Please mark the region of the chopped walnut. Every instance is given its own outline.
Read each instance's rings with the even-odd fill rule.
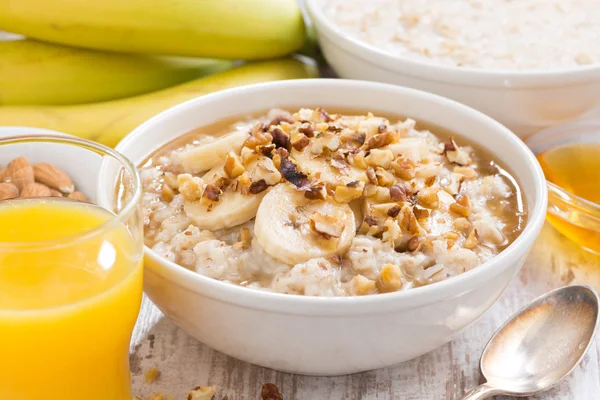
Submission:
[[[327,190],[324,183],[315,183],[310,186],[304,193],[305,198],[312,200],[325,200],[327,197]]]
[[[389,264],[384,265],[380,271],[380,275],[381,291],[386,292],[396,291],[402,288],[402,278],[403,274],[401,268],[397,265],[391,264],[387,263]]]
[[[237,249],[246,250],[249,248],[251,243],[252,237],[250,230],[246,227],[245,227],[241,229],[237,239],[237,243],[234,243],[233,247]]]
[[[407,250],[411,252],[415,252],[419,251],[422,246],[423,242],[424,244],[425,238],[422,236],[413,236],[408,240],[407,245]]]
[[[473,179],[477,178],[477,173],[475,169],[471,167],[469,167],[456,166],[453,170],[454,173],[461,174],[466,179]]]
[[[326,215],[316,212],[311,215],[310,219],[310,223],[311,229],[327,239],[334,238],[339,238],[342,234],[344,230],[344,225],[338,219],[330,215]]]
[[[334,196],[335,201],[341,203],[348,203],[353,200],[360,198],[362,196],[365,185],[364,182],[355,181],[349,183],[344,186],[340,185],[335,187]]]
[[[278,148],[285,148],[286,150],[290,150],[291,143],[290,136],[286,133],[279,127],[276,127],[270,131],[272,138],[272,143]]]
[[[192,175],[186,173],[178,175],[177,180],[178,185],[180,193],[182,194],[186,202],[192,202],[197,201],[201,198],[204,191],[205,184],[201,178],[197,177],[193,177]]]
[[[384,229],[382,237],[382,241],[393,244],[402,236],[402,231],[398,224],[394,218],[388,218],[384,224]]]
[[[469,216],[469,208],[468,208],[457,203],[453,203],[449,205],[449,210],[465,218]]]
[[[176,193],[175,192],[169,185],[165,184],[163,184],[161,188],[161,194],[164,199],[169,202],[173,199]],[[61,195],[59,191],[60,196],[56,194],[57,197],[62,197],[62,193]]]
[[[410,180],[414,178],[416,174],[414,164],[409,160],[405,160],[399,159],[392,162],[391,166],[396,176],[404,180]]]
[[[369,167],[366,161],[365,154],[363,151],[361,151],[355,154],[350,154],[348,157],[349,164],[357,168],[362,169],[366,169]]]
[[[353,130],[349,129],[343,130],[340,136],[342,143],[347,143],[351,142],[355,143],[359,146],[361,146],[365,143],[366,139],[366,134],[363,132],[357,132]]]
[[[448,185],[447,184],[445,188],[450,194],[454,195],[458,194],[460,191],[461,185],[465,177],[461,174],[453,172],[450,175],[450,181]]]
[[[256,167],[252,170],[251,177],[252,181],[255,182],[262,180],[264,180],[268,186],[272,186],[280,182],[282,178],[282,174],[277,169],[272,159],[265,157],[261,157],[257,163]]]
[[[396,142],[399,140],[399,136],[397,132],[388,131],[388,132],[377,134],[373,136],[368,139],[364,146],[365,150],[369,150],[383,147]]]
[[[374,149],[370,151],[368,156],[366,156],[365,160],[368,165],[374,167],[381,167],[386,169],[390,168],[391,164],[394,159],[394,154],[390,150],[382,149]]]
[[[399,184],[396,184],[389,188],[390,194],[390,196],[393,201],[399,202],[403,202],[407,200],[409,195],[411,194],[409,189],[407,188],[403,185]]]
[[[434,209],[438,208],[439,204],[439,200],[438,193],[441,187],[437,186],[430,186],[432,187],[427,187],[421,190],[417,194],[417,198],[420,204],[425,207],[430,209]]]
[[[376,282],[365,277],[361,274],[354,276],[350,282],[350,293],[356,296],[367,295],[372,294],[376,292]]]
[[[251,183],[249,187],[249,193],[253,194],[257,194],[262,192],[266,190],[269,186],[263,178],[259,180]]]
[[[320,133],[312,142],[310,146],[310,151],[314,154],[319,155],[324,153],[326,148],[331,152],[338,150],[341,144],[339,137],[337,135],[327,132],[325,133]]]
[[[279,154],[281,158],[280,165],[280,172],[285,179],[289,182],[293,184],[298,188],[305,187],[308,183],[308,176],[299,170],[298,165],[290,159],[288,154],[287,153],[281,153]]]
[[[218,202],[221,194],[222,194],[222,190],[217,186],[211,184],[207,184],[202,194],[202,198],[208,201],[213,202]]]
[[[241,157],[236,154],[234,151],[228,153],[225,161],[224,170],[225,174],[230,178],[234,179],[241,175],[245,170],[245,168],[242,162]]]
[[[171,189],[176,190],[178,190],[179,186],[178,181],[178,176],[171,172],[164,172],[163,175],[163,180],[164,184],[168,185]]]
[[[375,170],[375,174],[377,182],[378,185],[381,186],[386,187],[390,187],[394,185],[396,181],[393,175],[384,169],[378,166]]]
[[[465,218],[459,217],[461,218],[456,218],[453,222],[453,227],[458,230],[464,232],[468,231],[472,226],[472,224]]]
[[[150,384],[154,382],[158,379],[160,375],[160,371],[156,368],[150,368],[145,372],[144,377],[145,382]]]
[[[463,149],[457,145],[452,137],[449,142],[444,144],[444,152],[448,160],[453,163],[457,164],[461,166],[469,165],[472,161],[468,152]]]
[[[423,230],[421,226],[420,226],[416,217],[409,205],[404,205],[401,210],[399,216],[398,214],[398,219],[400,223],[400,227],[405,231],[413,235],[419,235]]]
[[[246,147],[243,147],[241,151],[240,157],[244,166],[248,166],[250,165],[258,159],[258,152],[254,149],[250,149]]]
[[[266,383],[262,385],[261,392],[261,396],[262,400],[283,400],[283,397],[279,390],[277,386],[271,383]]]
[[[216,386],[212,385],[213,386],[198,386],[188,392],[187,400],[211,400],[216,393]]]
[[[251,131],[251,136],[244,142],[243,146],[252,150],[256,149],[258,146],[262,146],[267,145],[271,143],[273,139],[272,135],[264,130],[264,126],[261,122],[254,125]]]
[[[479,236],[477,230],[478,229],[473,229],[469,234],[464,244],[464,248],[468,249],[472,249],[476,247],[479,241]]]
[[[378,185],[377,175],[375,173],[375,169],[371,167],[369,167],[366,172],[366,175],[370,183],[374,185]]]
[[[377,185],[367,184],[365,187],[364,194],[366,198],[371,198],[380,203],[383,203],[391,201],[391,198],[389,188],[383,187]]]
[[[302,151],[305,147],[309,145],[310,141],[310,140],[305,134],[299,133],[297,134],[293,134],[291,137],[291,146],[295,149],[299,151]]]
[[[303,134],[309,138],[311,138],[315,136],[315,133],[313,128],[311,124],[307,123],[303,123],[298,129],[299,132]]]
[[[420,206],[415,205],[413,208],[413,213],[418,221],[423,220],[429,217],[430,213],[427,209],[419,207]]]

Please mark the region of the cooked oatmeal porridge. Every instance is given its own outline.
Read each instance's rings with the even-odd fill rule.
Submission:
[[[571,68],[600,62],[600,26],[597,22],[597,17],[600,13],[600,1],[595,0],[371,0],[321,0],[326,16],[345,34],[392,54],[413,59],[447,65],[491,69],[519,70]]]
[[[299,109],[296,113],[274,109],[263,116],[222,122],[187,134],[156,152],[140,169],[144,190],[143,200],[146,245],[165,258],[208,277],[260,290],[312,296],[353,296],[404,290],[448,279],[478,266],[496,255],[519,235],[525,223],[522,200],[516,182],[484,152],[465,145],[458,139],[434,134],[411,119],[392,119],[361,113],[328,114],[324,109]]]

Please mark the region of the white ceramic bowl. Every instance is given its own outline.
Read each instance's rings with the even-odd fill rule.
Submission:
[[[345,35],[324,15],[323,8],[324,0],[305,0],[324,56],[340,77],[344,78],[370,80],[401,85],[427,91],[448,97],[473,107],[496,119],[522,137],[546,127],[580,118],[600,107],[600,65],[551,71],[496,71],[458,67],[452,67],[416,61],[390,54]]]
[[[331,375],[351,373],[393,365],[421,355],[451,340],[458,332],[481,316],[499,297],[513,276],[518,272],[544,221],[547,198],[544,176],[535,158],[525,145],[506,128],[485,115],[459,103],[434,95],[393,85],[361,81],[320,79],[285,81],[240,87],[201,97],[181,104],[158,115],[137,128],[118,145],[117,149],[138,165],[155,149],[184,133],[227,117],[263,111],[272,107],[297,108],[304,106],[338,107],[405,115],[446,128],[490,150],[500,163],[510,168],[521,185],[529,214],[527,227],[518,239],[494,259],[460,276],[428,286],[401,292],[360,297],[331,298],[298,296],[257,291],[214,280],[183,268],[146,249],[145,290],[154,303],[184,331],[221,352],[252,363],[280,370],[304,374]]]

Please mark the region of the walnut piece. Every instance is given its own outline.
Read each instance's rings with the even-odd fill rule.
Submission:
[[[261,392],[261,396],[262,400],[283,400],[283,397],[279,390],[277,386],[271,383],[266,383],[262,385]]]
[[[241,157],[236,154],[237,153],[233,152],[229,152],[226,158],[224,167],[224,171],[228,177],[234,179],[241,175],[246,170],[242,162]]]
[[[439,206],[439,200],[438,193],[440,189],[438,186],[434,186],[430,187],[427,187],[421,190],[417,194],[417,198],[420,204],[425,207],[431,209],[437,209]]]
[[[194,177],[190,174],[185,173],[178,175],[177,180],[179,191],[183,196],[186,202],[191,202],[198,201],[202,196],[204,189],[205,185],[202,179],[198,177]]]
[[[144,381],[149,384],[154,382],[158,379],[160,375],[160,371],[156,368],[150,368],[145,372],[144,377]]]
[[[212,385],[210,386],[198,386],[188,392],[187,400],[211,400],[216,393],[216,386]]]
[[[212,184],[207,184],[202,194],[202,198],[210,202],[218,202],[221,194],[222,194],[222,190],[217,186]]]
[[[400,267],[396,265],[387,263],[389,264],[384,265],[380,271],[381,291],[386,292],[396,291],[402,288],[403,283],[401,279],[403,275],[402,271]]]
[[[372,294],[376,292],[376,282],[365,277],[365,276],[359,274],[354,276],[350,282],[350,293],[356,296],[367,295]]]
[[[316,212],[311,215],[310,220],[310,225],[312,230],[323,236],[327,239],[334,238],[339,238],[342,234],[344,230],[344,225],[334,217],[329,215],[325,215],[318,212]]]

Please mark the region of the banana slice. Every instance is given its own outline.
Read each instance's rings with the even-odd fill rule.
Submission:
[[[224,135],[204,144],[200,144],[174,153],[175,162],[181,165],[186,173],[195,174],[209,170],[221,164],[225,161],[227,154],[231,151],[239,153],[245,141],[249,136],[249,131],[246,129],[241,129]]]
[[[276,259],[288,264],[293,265],[318,257],[327,257],[343,253],[348,250],[355,235],[355,220],[353,211],[348,204],[339,204],[332,201],[321,201],[309,200],[305,198],[302,191],[298,191],[291,185],[282,183],[273,188],[264,198],[257,212],[254,230],[258,242],[267,253]]]
[[[219,197],[218,202],[209,202],[202,200],[191,203],[187,203],[183,206],[187,216],[201,229],[207,229],[213,231],[233,227],[244,223],[255,217],[260,204],[267,191],[255,194],[243,194],[239,191],[235,191],[235,184],[225,187]],[[202,178],[205,183],[220,186],[219,181],[226,176],[222,165],[218,165],[206,173]]]
[[[350,182],[357,181],[368,182],[366,171],[349,165],[341,165],[340,168],[334,166],[331,157],[322,155],[316,156],[307,148],[302,151],[292,150],[290,155],[292,159],[296,160],[302,171],[308,175],[310,179],[315,179],[322,182],[328,183],[333,186],[345,185]]]

